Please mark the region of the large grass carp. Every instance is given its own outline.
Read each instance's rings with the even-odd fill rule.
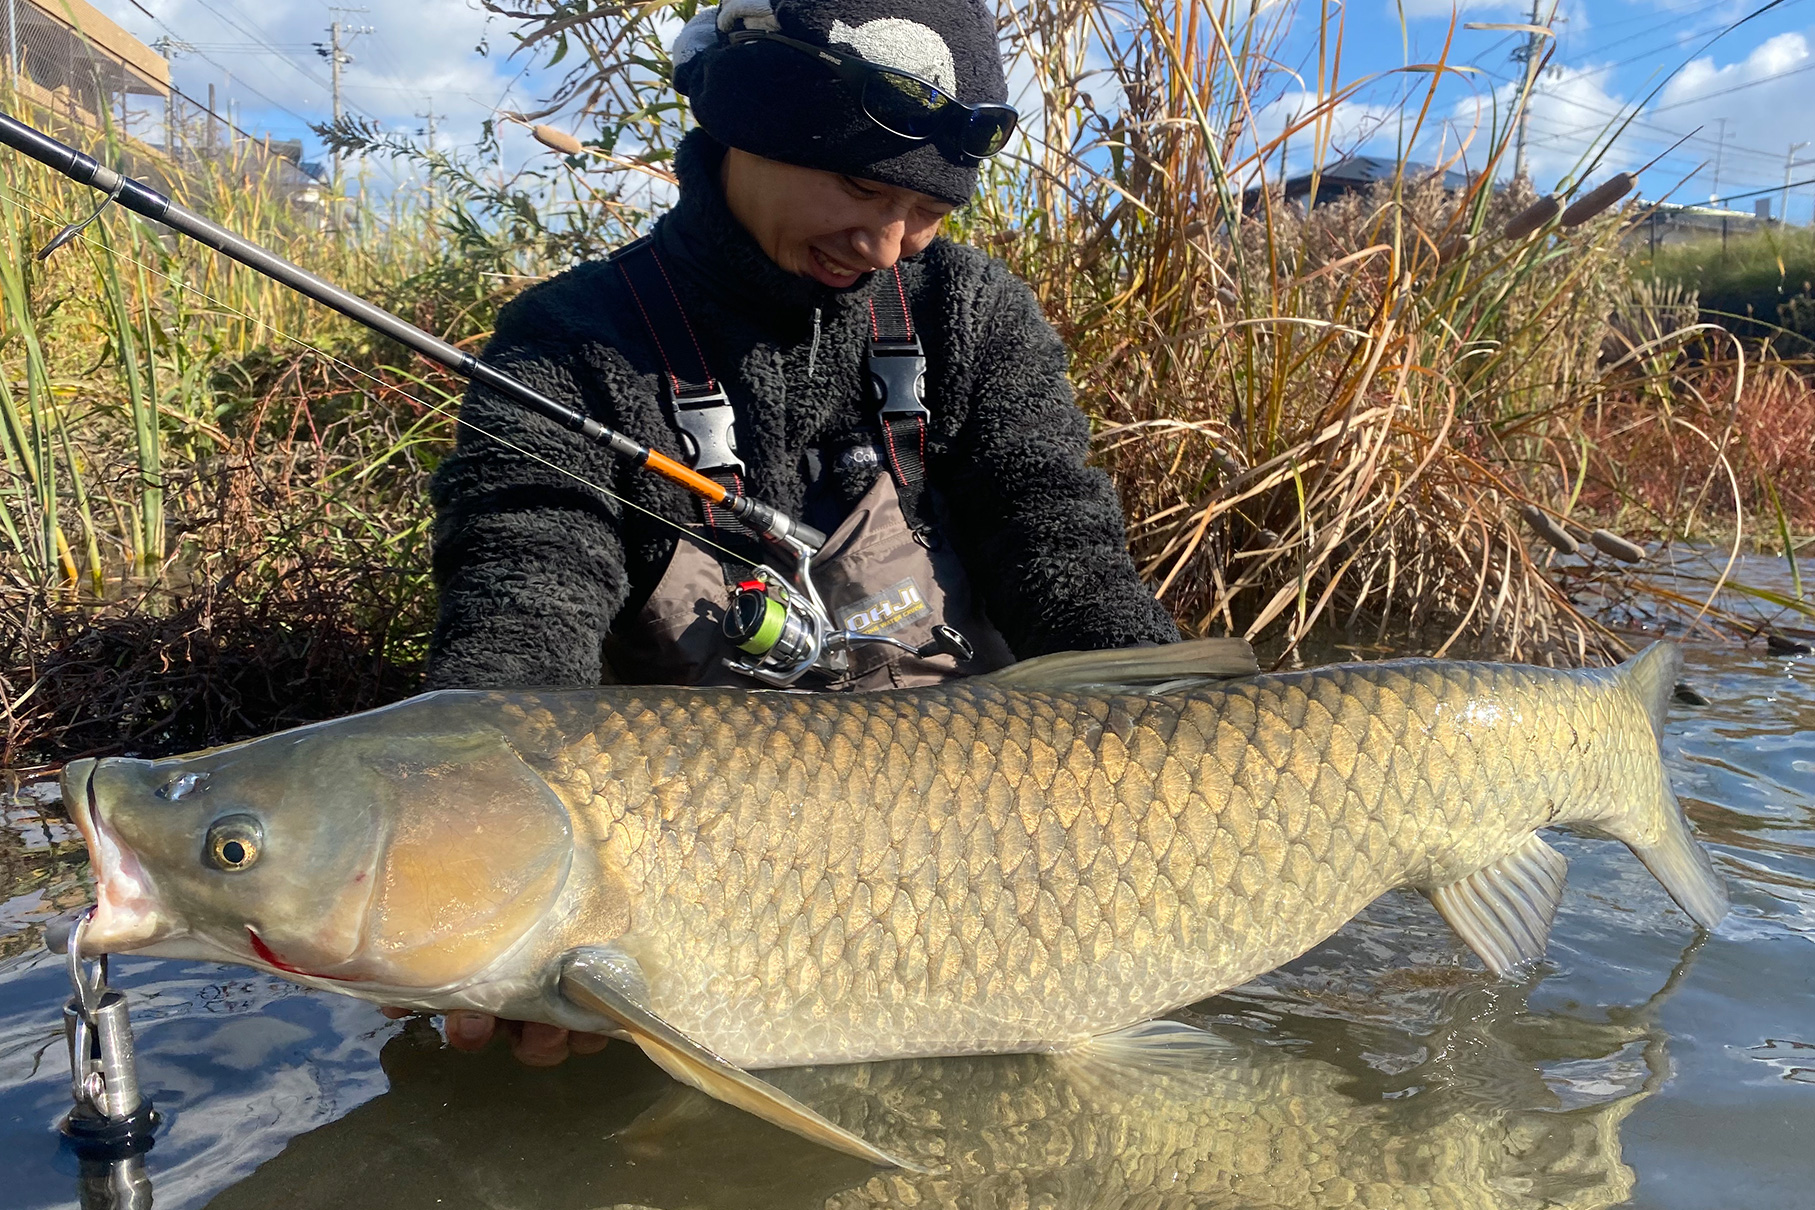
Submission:
[[[1338,666],[1219,683],[1203,675],[1228,648],[1210,644],[1048,657],[939,687],[840,696],[640,687],[536,692],[443,691],[350,717],[176,759],[73,761],[63,791],[88,842],[99,889],[87,947],[250,964],[319,987],[427,1010],[466,1008],[631,1038],[676,1078],[822,1142],[886,1163],[891,1158],[743,1069],[904,1057],[1091,1048],[1106,1056],[1189,1050],[1193,1031],[1153,1020],[1303,954],[1389,888],[1417,887],[1496,973],[1541,955],[1563,884],[1564,860],[1536,834],[1551,824],[1591,829],[1626,842],[1695,921],[1712,927],[1727,909],[1723,890],[1668,786],[1657,738],[1680,658],[1660,643],[1616,669],[1566,672],[1512,665],[1415,660]]]

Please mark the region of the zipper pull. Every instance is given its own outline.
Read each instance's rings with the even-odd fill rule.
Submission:
[[[813,311],[812,334],[809,352],[808,375],[810,380],[816,378],[816,359],[821,337],[821,308],[816,306]]]

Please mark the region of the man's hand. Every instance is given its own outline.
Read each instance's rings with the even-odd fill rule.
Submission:
[[[573,1031],[540,1022],[500,1021],[493,1016],[469,1010],[458,1010],[446,1014],[443,1032],[451,1048],[469,1053],[480,1051],[489,1043],[501,1023],[510,1039],[512,1052],[519,1061],[531,1066],[548,1067],[560,1064],[572,1054],[591,1054],[602,1050],[610,1040],[608,1035]],[[381,1011],[388,1018],[397,1019],[412,1015],[412,1010],[382,1006]]]

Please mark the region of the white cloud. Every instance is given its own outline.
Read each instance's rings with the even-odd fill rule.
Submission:
[[[1720,91],[1782,75],[1790,70],[1811,64],[1811,54],[1808,42],[1802,33],[1791,32],[1774,36],[1753,49],[1744,60],[1718,68],[1711,57],[1698,58],[1687,65],[1668,83],[1660,97],[1659,108],[1687,103]],[[1756,114],[1756,102],[1747,102],[1743,107]],[[1799,90],[1806,93],[1806,85]]]
[[[1599,156],[1593,175],[1597,179],[1623,169],[1636,170],[1661,157],[1641,178],[1641,191],[1645,197],[1702,202],[1717,193],[1737,208],[1751,211],[1757,199],[1768,198],[1776,211],[1789,145],[1815,138],[1807,119],[1806,95],[1815,69],[1815,50],[1808,35],[1794,32],[1772,36],[1725,65],[1709,56],[1690,62],[1618,136],[1612,148],[1600,154],[1628,116],[1631,102],[1615,81],[1615,65],[1563,68],[1547,72],[1534,93],[1529,124],[1528,167],[1539,189],[1548,189]],[[1460,131],[1478,128],[1469,157],[1478,161],[1487,150],[1489,128],[1496,112],[1502,124],[1509,120],[1515,85],[1503,84],[1454,108],[1451,120]],[[1805,187],[1792,197],[1791,218],[1798,223],[1810,219],[1811,191]],[[1815,146],[1799,151],[1796,179],[1815,177]],[[1511,155],[1503,161],[1502,173],[1511,173]]]
[[[1573,68],[1548,68],[1532,92],[1527,129],[1527,171],[1542,190],[1562,177],[1576,173],[1613,137],[1627,106],[1623,97],[1611,90],[1611,71],[1604,67]],[[1502,131],[1512,122],[1518,84],[1499,84],[1492,92],[1459,104],[1454,112],[1454,137],[1469,139],[1467,158],[1481,165],[1490,152],[1496,122]],[[1639,152],[1631,135],[1621,135],[1602,163],[1625,167]],[[1499,166],[1503,176],[1511,173],[1514,159],[1510,149]]]
[[[101,10],[147,44],[168,36],[195,49],[175,48],[171,56],[173,79],[180,90],[205,103],[210,83],[217,89],[217,111],[225,114],[231,102],[239,125],[257,135],[268,128],[287,138],[302,135],[312,152],[318,143],[304,128],[332,116],[331,66],[314,45],[329,41],[328,24],[336,19],[349,26],[371,26],[372,32],[342,37],[352,62],[343,67],[343,103],[347,112],[375,120],[388,130],[417,132],[434,112],[439,146],[476,141],[481,122],[491,115],[524,65],[504,58],[513,44],[502,29],[488,58],[473,49],[488,33],[488,15],[464,0],[348,0],[364,12],[335,12],[318,0],[273,0],[252,6],[235,0],[141,0],[154,19],[128,0],[95,0]],[[502,107],[527,106],[532,97],[514,94]]]

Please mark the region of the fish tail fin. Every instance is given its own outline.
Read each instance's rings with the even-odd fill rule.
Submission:
[[[1707,852],[1691,834],[1674,797],[1666,794],[1675,817],[1658,842],[1649,844],[1629,843],[1631,849],[1683,910],[1704,928],[1713,929],[1724,917],[1730,907],[1725,887]]]
[[[1625,842],[1683,910],[1705,928],[1714,928],[1728,911],[1728,899],[1723,883],[1706,851],[1694,837],[1680,803],[1676,798],[1660,765],[1657,792],[1622,825],[1608,828],[1617,838]],[[1663,722],[1681,667],[1681,655],[1672,643],[1655,642],[1619,666],[1616,672],[1650,718],[1654,732],[1661,738]]]

